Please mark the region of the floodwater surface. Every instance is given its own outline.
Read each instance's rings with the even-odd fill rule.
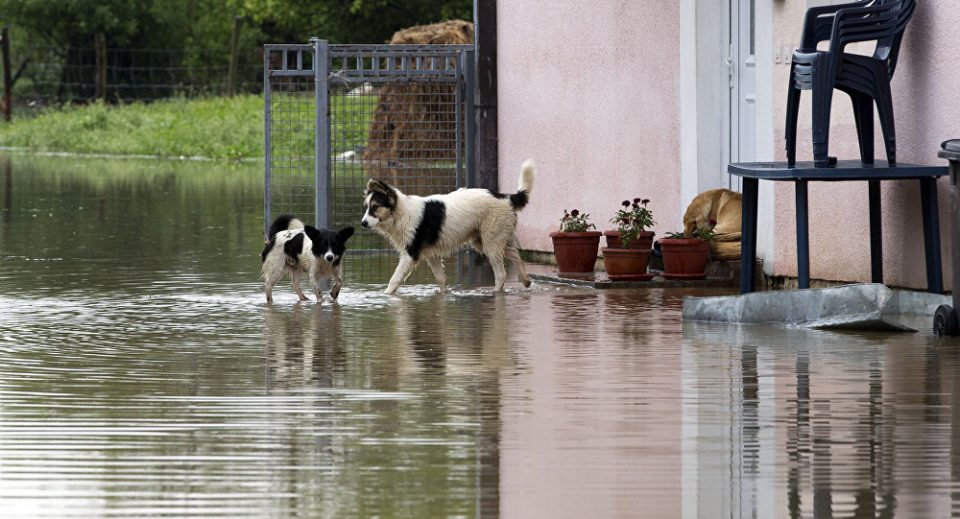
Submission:
[[[262,236],[262,177],[258,166],[15,157],[0,164],[3,189],[0,247],[0,517],[149,516],[290,517],[879,517],[936,518],[960,514],[960,343],[923,334],[860,334],[684,323],[680,320],[681,290],[598,291],[538,284],[526,291],[513,283],[503,295],[492,294],[485,267],[457,265],[459,285],[440,295],[425,275],[402,287],[398,297],[381,294],[389,273],[357,275],[359,258],[347,262],[347,282],[338,304],[298,303],[287,282],[275,290],[275,304],[266,306],[257,277]]]

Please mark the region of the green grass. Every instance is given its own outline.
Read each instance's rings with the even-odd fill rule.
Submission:
[[[95,104],[48,109],[31,118],[15,118],[12,123],[0,124],[0,146],[37,151],[87,154],[140,155],[171,157],[202,157],[226,160],[261,158],[264,154],[263,98],[259,94],[242,96],[162,100],[147,104],[137,103],[118,105]],[[331,110],[335,154],[365,145],[371,116],[377,100],[372,96],[355,99],[333,96]],[[283,113],[290,105],[275,104],[276,118],[288,118],[275,124],[275,132],[285,132],[282,146],[288,147],[274,152],[305,156],[313,155],[312,96],[297,97],[296,112]]]
[[[31,150],[97,154],[205,157],[219,159],[243,159],[263,156],[263,103],[261,97],[251,95],[228,98],[172,99],[147,104],[139,103],[112,106],[99,103],[84,106],[49,109],[32,118],[15,119],[12,123],[0,126],[0,146],[22,148]]]

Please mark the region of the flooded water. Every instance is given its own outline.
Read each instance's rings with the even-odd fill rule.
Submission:
[[[251,166],[14,157],[4,176],[0,259],[0,517],[148,516],[297,517],[935,517],[960,516],[960,341],[939,341],[928,334],[858,334],[681,323],[682,291],[598,291],[543,285],[492,295],[486,275],[440,296],[430,283],[402,287],[398,298],[380,293],[386,280],[349,278],[339,304],[297,304],[288,283],[278,288],[275,305],[266,306],[257,280],[262,227],[261,170]]]

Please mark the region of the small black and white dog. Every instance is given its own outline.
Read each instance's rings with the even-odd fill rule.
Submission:
[[[290,272],[293,288],[301,301],[309,300],[299,286],[301,273],[307,273],[313,285],[317,301],[322,301],[323,296],[320,292],[320,282],[324,279],[332,277],[334,281],[330,294],[335,301],[343,284],[341,261],[346,249],[345,243],[354,233],[354,227],[347,227],[337,232],[306,225],[291,215],[285,214],[276,217],[269,230],[269,240],[265,245],[261,253],[262,266],[261,274],[265,281],[266,302],[272,302],[272,288],[282,277],[285,272]]]
[[[446,289],[446,277],[442,259],[466,243],[489,259],[495,275],[495,291],[502,291],[506,276],[505,260],[511,261],[517,267],[519,280],[526,286],[531,285],[519,253],[515,233],[518,212],[527,204],[535,176],[535,165],[531,159],[523,163],[516,193],[508,195],[484,189],[460,189],[454,192],[423,197],[405,194],[395,187],[375,179],[369,180],[364,196],[364,214],[360,225],[374,230],[388,239],[401,256],[399,262],[385,292],[392,295],[414,269],[420,260],[425,260],[432,270],[441,291]]]

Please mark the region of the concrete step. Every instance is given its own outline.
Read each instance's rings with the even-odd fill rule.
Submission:
[[[831,288],[759,292],[742,295],[707,297],[686,297],[683,304],[683,320],[737,323],[774,323],[808,328],[905,331],[932,330],[933,315],[937,306],[952,303],[952,299],[942,295],[903,290],[893,290],[881,284],[868,283],[847,285]]]

